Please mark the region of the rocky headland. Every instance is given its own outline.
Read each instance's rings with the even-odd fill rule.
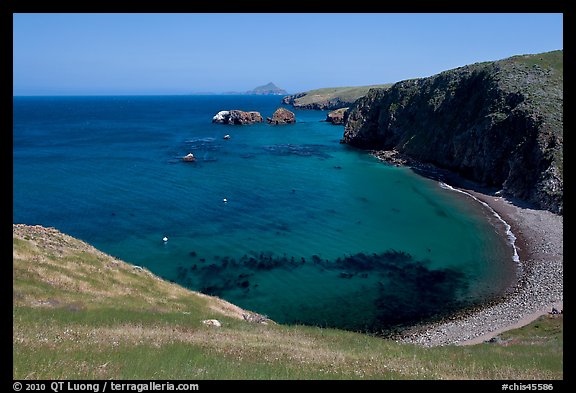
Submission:
[[[387,88],[391,84],[384,84],[380,85],[359,86],[349,87],[341,87],[316,89],[287,96],[282,99],[282,104],[286,105],[290,105],[298,109],[333,110],[350,106],[358,99],[366,95],[371,88]]]
[[[345,128],[343,142],[361,148],[398,153],[411,160],[450,170],[468,179],[503,190],[503,194],[533,203],[540,208],[561,214],[563,210],[563,50],[539,54],[516,56],[499,61],[479,63],[454,69],[426,78],[401,81],[386,89],[372,89],[351,106]]]
[[[516,238],[516,247],[519,255],[518,280],[502,298],[436,322],[424,324],[404,331],[398,340],[428,346],[480,343],[506,330],[524,325],[553,309],[563,310],[563,148],[563,50],[539,54],[515,56],[501,61],[479,63],[450,70],[431,77],[398,82],[388,89],[371,89],[367,95],[357,100],[348,112],[342,142],[371,151],[377,157],[392,164],[411,166],[416,172],[457,186],[454,190],[463,193],[482,209],[490,209],[508,224]]]

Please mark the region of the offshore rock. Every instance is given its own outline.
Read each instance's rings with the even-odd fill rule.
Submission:
[[[227,124],[228,120],[230,116],[230,111],[220,111],[213,117],[212,122],[215,123]]]
[[[268,123],[276,125],[283,124],[292,124],[296,122],[295,115],[294,113],[284,108],[278,108],[274,113],[271,119],[269,116],[267,119]]]
[[[258,123],[264,120],[259,112],[253,111],[248,112],[239,110],[231,110],[229,111],[220,111],[213,117],[212,122],[215,123],[224,124],[241,125]]]
[[[182,157],[182,160],[186,162],[192,162],[196,161],[196,157],[192,154],[194,153],[188,153],[186,156]],[[165,238],[166,240],[164,241],[167,241],[167,238]]]
[[[345,126],[343,142],[362,148],[395,151],[418,162],[430,164],[456,172],[463,177],[491,187],[503,189],[504,193],[535,204],[539,207],[562,215],[563,208],[563,50],[539,54],[516,56],[499,61],[479,63],[454,69],[426,78],[401,81],[386,90],[373,89],[351,107]]]

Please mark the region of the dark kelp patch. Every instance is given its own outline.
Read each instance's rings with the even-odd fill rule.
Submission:
[[[340,280],[348,292],[339,293],[339,284],[331,288],[331,292],[316,304],[303,300],[301,304],[294,304],[293,310],[289,310],[285,322],[337,328],[383,334],[432,318],[442,316],[468,305],[465,300],[468,284],[465,274],[453,269],[433,269],[429,260],[418,260],[405,251],[388,250],[380,253],[357,253],[330,260],[315,254],[307,258],[276,254],[271,252],[250,252],[239,257],[225,256],[215,256],[208,259],[198,256],[201,262],[177,267],[176,282],[207,294],[221,297],[225,299],[236,296],[249,297],[258,295],[249,290],[259,287],[264,275],[278,270],[279,275],[305,268],[313,269],[319,280],[325,279]],[[274,320],[274,309],[268,310],[254,310],[265,312]],[[350,293],[350,286],[359,288]],[[292,292],[304,288],[290,288]]]

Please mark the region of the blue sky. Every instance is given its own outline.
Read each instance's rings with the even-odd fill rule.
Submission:
[[[563,15],[527,13],[485,14],[385,14],[122,14],[13,14],[13,95],[186,94],[196,92],[245,91],[271,81],[292,93],[322,87],[363,85],[394,82],[405,79],[429,76],[445,70],[481,61],[495,60],[518,54],[535,53],[563,49]]]

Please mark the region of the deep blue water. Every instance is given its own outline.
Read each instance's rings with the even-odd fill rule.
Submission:
[[[210,123],[213,115],[227,109],[257,110],[266,118],[279,106],[279,97],[241,96],[141,96],[137,97],[15,97],[13,139],[14,203],[13,222],[51,226],[86,241],[103,251],[193,289],[218,296],[280,322],[314,324],[375,332],[490,299],[503,291],[513,275],[512,250],[499,232],[497,222],[468,199],[406,169],[388,166],[361,151],[339,143],[344,128],[324,122],[326,111],[296,111],[296,125],[272,126],[265,123],[247,126],[229,126]],[[198,160],[187,164],[181,158],[192,151]]]

